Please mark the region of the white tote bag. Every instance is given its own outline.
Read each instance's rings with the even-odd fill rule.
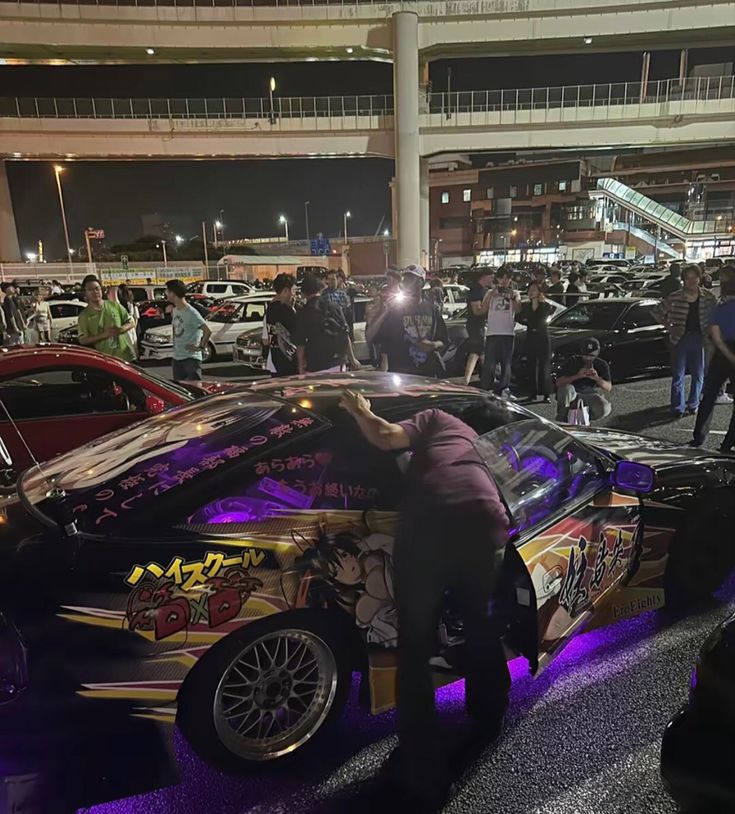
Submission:
[[[567,419],[567,423],[571,425],[584,426],[590,426],[589,409],[581,400],[577,400],[576,404],[569,409]]]

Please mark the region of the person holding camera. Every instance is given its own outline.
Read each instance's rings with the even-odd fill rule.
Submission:
[[[481,387],[485,390],[491,390],[497,394],[510,397],[511,368],[514,345],[515,317],[522,307],[518,293],[512,286],[510,269],[504,266],[496,272],[495,286],[489,289],[483,299],[482,308],[488,310],[484,361],[481,379]],[[500,364],[500,377],[496,380],[496,368]]]
[[[562,368],[557,383],[557,411],[556,420],[566,422],[570,408],[580,399],[589,410],[590,420],[597,420],[610,414],[612,408],[609,398],[612,387],[610,369],[606,361],[599,358],[600,344],[596,338],[592,337],[583,341],[580,355],[569,357]]]

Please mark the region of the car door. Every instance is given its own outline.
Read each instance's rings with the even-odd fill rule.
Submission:
[[[615,329],[611,340],[614,369],[614,377],[618,380],[640,375],[651,369],[662,367],[668,363],[668,350],[665,329],[653,312],[653,303],[634,303],[624,314]]]
[[[580,629],[590,624],[595,616],[608,616],[618,590],[626,578],[638,552],[641,529],[639,498],[616,493],[611,485],[608,464],[590,449],[556,426],[531,417],[495,429],[478,440],[478,449],[501,493],[511,516],[510,537],[524,561],[533,585],[533,597],[517,598],[536,605],[540,668]]]
[[[0,415],[0,436],[12,463],[4,462],[3,466],[17,475],[33,463],[33,458],[44,461],[100,436],[126,426],[146,416],[144,393],[140,388],[97,369],[80,366],[32,370],[0,380],[0,397],[13,423],[4,412]]]

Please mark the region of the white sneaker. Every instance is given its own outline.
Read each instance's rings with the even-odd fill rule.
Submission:
[[[510,389],[506,388],[501,393],[501,397],[507,400],[513,401],[517,401],[518,399],[511,393]]]
[[[733,397],[726,392],[721,393],[716,399],[715,404],[733,404]]]

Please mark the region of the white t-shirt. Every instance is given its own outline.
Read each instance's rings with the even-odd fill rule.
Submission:
[[[497,294],[491,298],[489,306],[487,325],[487,336],[499,335],[514,336],[515,311],[512,302],[518,298],[518,293],[514,290],[507,290],[507,293],[501,294]]]

